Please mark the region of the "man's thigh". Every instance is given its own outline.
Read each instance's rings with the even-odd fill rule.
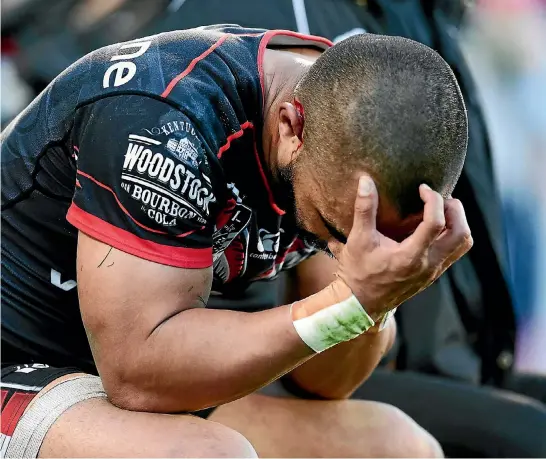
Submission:
[[[434,438],[403,412],[389,405],[369,401],[351,400],[306,400],[294,397],[278,382],[274,382],[257,393],[217,408],[208,418],[240,432],[251,442],[260,457],[443,457],[441,448]]]
[[[239,433],[225,426],[190,415],[172,415],[126,411],[116,407],[108,401],[98,377],[61,369],[37,368],[36,372],[16,374],[12,370],[9,375],[3,369],[2,382],[3,411],[2,416],[2,457],[36,457],[39,450],[39,457],[255,457],[255,451],[247,440]],[[4,395],[7,390],[18,390],[9,394]],[[32,368],[28,365],[20,368]]]
[[[60,417],[48,432],[41,447],[39,457],[257,457],[253,447],[241,434],[220,424],[189,415],[171,415],[128,411],[117,408],[104,399],[95,398],[79,403],[68,410]]]
[[[402,456],[419,457],[438,456],[441,452],[432,437],[400,411],[385,405],[371,402],[298,400],[285,398],[288,393],[272,385],[274,397],[255,394],[221,407],[207,420],[192,416],[131,412],[117,408],[108,402],[99,378],[65,369],[56,369],[37,365],[36,368],[21,366],[20,371],[3,374],[2,385],[17,392],[5,400],[2,424],[10,429],[11,441],[5,451],[5,457],[35,457],[39,453],[39,457],[246,457],[255,455],[254,449],[243,435],[256,442],[262,455],[284,457],[307,456]]]

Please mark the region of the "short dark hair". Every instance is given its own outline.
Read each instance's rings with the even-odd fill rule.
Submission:
[[[425,45],[405,38],[366,34],[360,34],[342,41],[322,54],[296,87],[295,95],[304,107],[305,117],[302,157],[309,153],[307,160],[318,161],[323,167],[325,180],[332,178],[338,180],[349,171],[364,166],[371,172],[381,192],[386,194],[403,217],[421,210],[423,205],[417,192],[419,184],[425,183],[445,195],[452,192],[461,172],[466,154],[468,131],[466,111],[462,95],[453,72],[440,55]]]

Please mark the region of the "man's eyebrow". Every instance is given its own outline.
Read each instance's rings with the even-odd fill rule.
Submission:
[[[322,214],[319,213],[319,216],[327,229],[334,238],[343,244],[347,244],[347,237],[331,223],[327,220],[325,218]]]

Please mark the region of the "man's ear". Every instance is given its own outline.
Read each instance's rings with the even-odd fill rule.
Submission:
[[[293,104],[289,102],[282,103],[279,108],[279,138],[277,154],[277,159],[280,165],[286,166],[294,160],[303,144],[303,133],[304,119],[302,110],[298,110],[299,103],[296,99]]]
[[[298,149],[303,140],[303,133],[304,119],[302,111],[297,109],[297,105],[301,106],[298,101],[295,100],[296,106],[289,102],[285,102],[280,105],[279,112],[279,132],[280,142],[288,142],[291,144],[295,144],[294,150]]]

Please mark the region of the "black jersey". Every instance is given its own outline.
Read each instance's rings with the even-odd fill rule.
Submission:
[[[325,49],[332,44],[328,40],[289,32],[246,29],[235,26],[218,26],[170,32],[102,48],[84,57],[58,76],[2,133],[2,363],[38,361],[61,366],[74,365],[91,372],[93,363],[80,316],[76,284],[76,251],[78,230],[115,248],[157,263],[186,268],[204,268],[213,265],[213,290],[240,289],[253,280],[273,277],[314,253],[297,237],[296,227],[275,201],[262,160],[261,144],[263,96],[262,58],[267,45],[312,46]]]

